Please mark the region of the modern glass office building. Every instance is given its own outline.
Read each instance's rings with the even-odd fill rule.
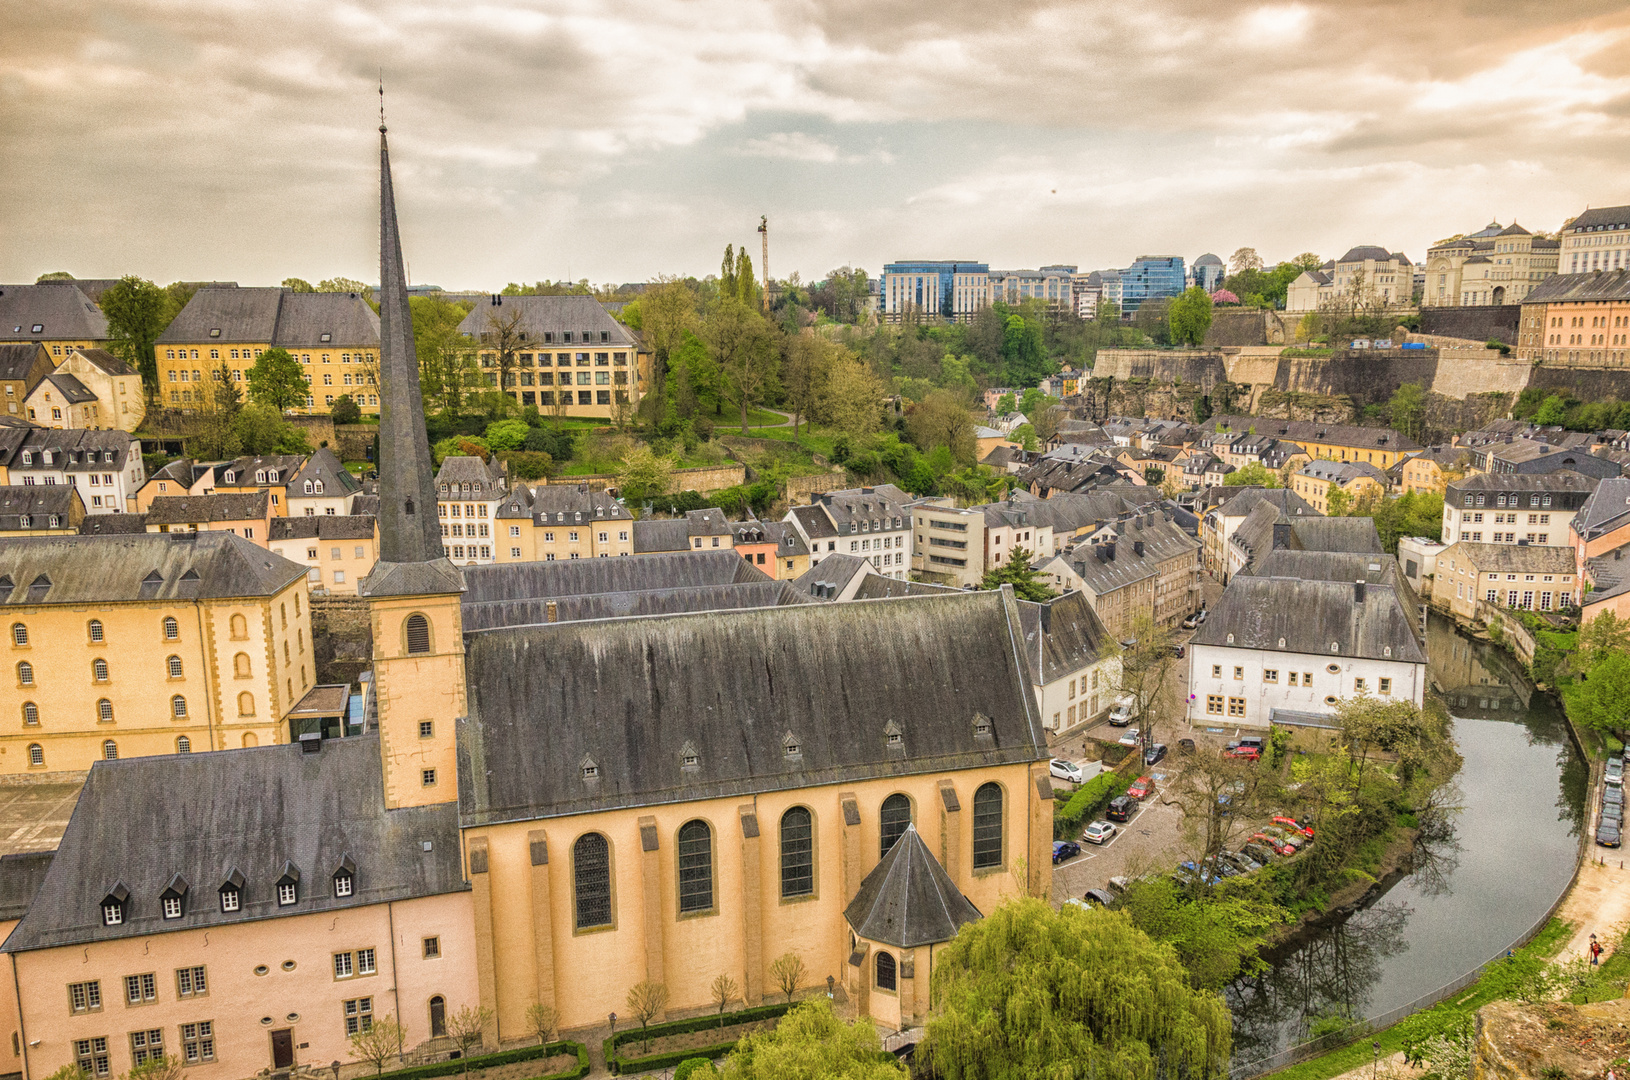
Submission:
[[[1120,272],[1122,291],[1122,315],[1124,319],[1133,316],[1144,301],[1178,296],[1184,290],[1186,278],[1185,261],[1182,257],[1159,257],[1141,256],[1129,267]]]
[[[910,261],[885,264],[881,280],[881,300],[886,321],[897,322],[905,311],[914,309],[926,317],[960,321],[970,320],[979,309],[989,304],[989,268],[987,263],[967,261]]]

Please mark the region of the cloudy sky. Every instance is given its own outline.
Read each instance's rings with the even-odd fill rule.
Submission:
[[[1057,262],[1121,267],[1140,254],[1223,255],[1250,244],[1271,261],[1311,249],[1328,258],[1362,242],[1422,255],[1431,240],[1498,220],[1551,230],[1586,206],[1630,203],[1630,10],[1623,1],[1491,0],[1174,3],[1169,0],[485,0],[0,0],[0,281],[28,281],[46,271],[272,284],[287,276],[377,278],[376,81],[383,68],[403,238],[413,280],[470,289],[544,277],[639,282],[661,273],[715,273],[725,243],[752,243],[760,213],[772,222],[771,271],[814,278],[845,262],[875,271],[891,258],[961,258],[1013,269]]]

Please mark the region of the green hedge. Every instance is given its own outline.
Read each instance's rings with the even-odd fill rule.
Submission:
[[[605,1040],[603,1048],[606,1061],[614,1075],[626,1071],[656,1070],[675,1066],[690,1058],[716,1058],[728,1053],[735,1045],[739,1037],[717,1044],[636,1058],[618,1056],[618,1048],[624,1044],[720,1027],[720,1016],[715,1015],[651,1025],[644,1033],[637,1027],[622,1031]],[[789,1011],[791,1005],[784,1003],[748,1008],[724,1014],[724,1026],[751,1023],[766,1019],[779,1018]]]
[[[1100,774],[1076,789],[1062,809],[1058,809],[1055,801],[1054,825],[1055,839],[1074,839],[1074,834],[1086,819],[1097,815],[1114,798],[1126,792],[1134,778],[1109,770]]]
[[[575,1053],[580,1062],[576,1068],[536,1079],[541,1080],[572,1080],[588,1075],[589,1060],[586,1048],[583,1044],[567,1041],[558,1041],[541,1046],[531,1046],[462,1059],[455,1059],[383,1073],[375,1080],[420,1080],[461,1074],[467,1070],[478,1070],[518,1062],[550,1057],[564,1053]]]

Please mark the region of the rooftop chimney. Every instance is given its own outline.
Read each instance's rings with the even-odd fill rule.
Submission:
[[[1116,548],[1116,543],[1112,541],[1104,544],[1104,548],[1106,555],[1107,561],[1112,562],[1115,560]]]
[[[1292,530],[1292,524],[1288,522],[1274,522],[1272,529],[1272,549],[1277,550],[1287,549],[1290,545]]]
[[[1142,557],[1145,549],[1145,543],[1141,540],[1136,540],[1133,544],[1134,554],[1137,556]]]

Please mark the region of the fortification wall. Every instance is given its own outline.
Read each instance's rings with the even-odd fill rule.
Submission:
[[[1281,345],[1287,344],[1287,329],[1278,313],[1257,309],[1219,308],[1214,311],[1213,320],[1206,335],[1205,344],[1209,347],[1243,347]]]
[[[1180,383],[1197,384],[1207,394],[1219,382],[1227,379],[1223,352],[1218,349],[1100,349],[1097,354],[1093,370],[1094,378],[1112,377],[1118,381],[1141,379],[1159,383]]]
[[[1280,357],[1274,385],[1280,390],[1331,396],[1346,396],[1357,406],[1385,403],[1401,384],[1412,381],[1430,389],[1436,377],[1438,358],[1433,350],[1335,350],[1330,358]]]
[[[676,469],[672,473],[670,488],[676,492],[691,490],[705,494],[746,483],[746,468],[741,464],[727,465]],[[556,485],[585,485],[592,490],[602,490],[615,486],[619,480],[616,474],[559,475],[548,482]]]
[[[1438,350],[1438,371],[1431,389],[1447,398],[1464,399],[1471,395],[1486,393],[1518,394],[1527,386],[1533,370],[1530,362],[1511,356],[1502,356],[1498,351],[1485,348],[1480,350],[1452,349]]]
[[[1460,307],[1423,307],[1420,312],[1420,333],[1481,341],[1493,339],[1512,345],[1516,345],[1522,306],[1516,304]]]

